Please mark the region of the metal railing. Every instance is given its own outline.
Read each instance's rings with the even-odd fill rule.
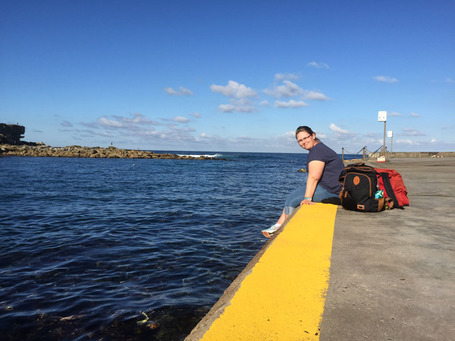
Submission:
[[[367,161],[374,157],[375,157],[376,153],[382,149],[382,145],[373,152],[369,152],[367,149],[367,146],[363,146],[357,153],[350,153],[345,151],[344,146],[342,149],[342,160],[345,161],[344,155],[347,154],[357,156],[361,156],[362,161]]]

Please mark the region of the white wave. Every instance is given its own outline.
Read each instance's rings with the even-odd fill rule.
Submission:
[[[215,154],[177,154],[178,156],[185,157],[191,157],[198,158],[202,157],[211,158],[216,158],[221,157],[224,155],[217,153]]]

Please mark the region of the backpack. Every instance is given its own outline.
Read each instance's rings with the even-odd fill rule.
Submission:
[[[409,206],[409,200],[407,196],[407,190],[404,184],[402,177],[396,170],[390,169],[384,169],[374,168],[378,174],[378,183],[379,189],[384,190],[384,197],[389,198],[388,202],[389,208],[404,208],[404,206]]]
[[[383,210],[385,201],[384,197],[378,198],[374,198],[377,191],[377,184],[378,174],[374,168],[363,163],[358,163],[347,165],[341,173],[338,181],[343,185],[340,195],[341,204],[345,209],[364,212],[378,212]]]

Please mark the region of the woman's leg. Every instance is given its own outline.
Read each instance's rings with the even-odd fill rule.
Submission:
[[[299,207],[301,202],[304,200],[306,189],[306,185],[295,190],[288,195],[285,202],[285,206],[283,210],[281,215],[275,224],[268,229],[261,231],[267,238],[270,238],[273,233],[281,227],[294,210],[295,208]],[[338,197],[338,195],[329,192],[324,189],[318,185],[313,196],[313,202],[320,202],[325,199],[332,197]],[[305,181],[306,184],[306,178]]]
[[[265,237],[270,238],[271,238],[274,233],[279,229],[280,229],[283,224],[288,217],[288,215],[286,215],[284,208],[283,211],[280,217],[276,223],[267,229],[265,229],[261,231]]]
[[[297,208],[303,199],[299,199],[302,195],[304,196],[306,188],[305,186],[295,190],[289,194],[285,202],[285,207],[283,210],[281,215],[275,224],[268,229],[261,231],[267,238],[270,238],[273,233],[281,227],[292,212],[296,206]]]
[[[305,199],[306,186],[302,186],[289,194],[286,199],[285,203],[285,207],[282,215],[279,220],[280,221],[282,219],[283,215],[288,216],[292,213],[294,209],[300,206],[300,203]],[[312,202],[320,202],[326,199],[334,197],[338,197],[338,195],[329,192],[323,188],[319,185],[318,185],[313,195]]]
[[[303,187],[298,188],[290,193],[286,198],[284,207],[283,214],[287,216],[291,215],[295,208],[299,207],[301,202],[305,199],[306,186],[301,186]]]
[[[321,202],[326,199],[335,197],[339,197],[339,195],[337,194],[331,193],[326,190],[320,186],[318,185],[315,192],[313,196],[313,201],[316,202]]]
[[[285,209],[283,209],[282,213],[276,224],[283,225],[285,221],[285,220],[290,216],[285,213]]]

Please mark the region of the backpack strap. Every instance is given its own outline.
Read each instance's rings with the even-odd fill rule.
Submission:
[[[378,174],[375,168],[364,163],[360,162],[352,164],[348,164],[342,171],[339,176],[338,182],[339,181],[342,185],[343,183],[345,178],[348,173],[353,172],[358,172],[368,174],[368,173],[373,174],[377,178]]]
[[[405,207],[401,206],[400,207],[399,201],[398,201],[396,196],[389,178],[389,174],[384,172],[378,174],[382,178],[385,190],[389,198],[392,200],[393,204],[393,208],[398,208],[402,209]]]

